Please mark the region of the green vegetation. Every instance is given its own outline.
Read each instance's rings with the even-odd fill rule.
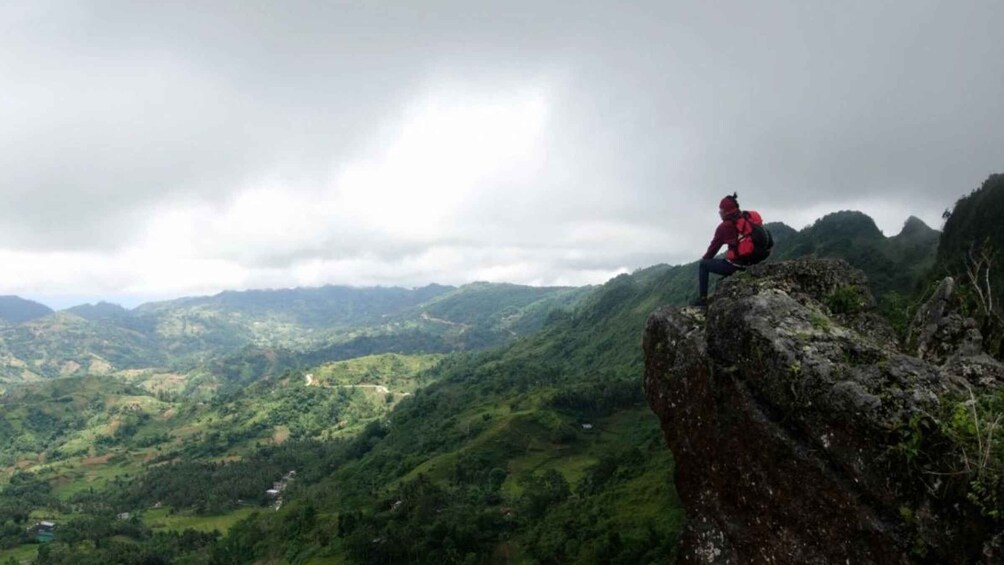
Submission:
[[[946,275],[954,276],[958,284],[958,299],[962,312],[974,318],[983,339],[983,346],[999,360],[1004,360],[1004,306],[1000,303],[1004,292],[1004,278],[999,251],[1004,248],[1004,235],[998,227],[1000,211],[1004,205],[1004,175],[994,173],[980,187],[958,201],[950,214],[946,213],[944,233],[938,247],[936,266],[928,280],[935,280]],[[988,515],[999,519],[1004,505],[1004,425],[1004,392],[987,388],[969,391],[968,397],[944,399],[940,421],[945,422],[939,431],[957,447],[957,468],[950,471],[967,479],[969,498]]]
[[[19,565],[32,562],[38,554],[39,545],[33,543],[18,546],[8,549],[0,549],[0,562],[4,565],[10,565],[15,564]]]
[[[312,386],[331,387],[363,387],[372,386],[382,391],[385,389],[392,390],[391,394],[400,395],[406,393],[412,393],[420,386],[428,383],[423,379],[427,376],[426,372],[442,359],[443,355],[402,355],[394,353],[385,353],[322,365],[309,373]]]
[[[954,470],[967,478],[969,486],[969,499],[980,508],[983,513],[999,519],[1004,511],[1004,436],[1004,391],[998,391],[994,394],[980,394],[946,403],[945,409],[950,412],[941,431],[957,446],[958,469]]]
[[[203,515],[192,513],[176,514],[171,509],[164,507],[144,511],[141,516],[142,522],[155,531],[166,531],[183,532],[188,529],[204,532],[211,532],[216,531],[226,533],[235,523],[248,517],[257,510],[252,507],[244,507],[225,514],[213,515]]]
[[[943,235],[938,246],[937,257],[938,267],[937,276],[961,274],[965,269],[966,258],[974,248],[985,246],[995,250],[1004,250],[1004,233],[999,229],[1000,211],[1004,209],[1004,174],[992,174],[984,181],[981,186],[957,201],[950,215],[946,210],[946,218]],[[994,290],[1000,295],[1004,290],[1004,278],[997,274],[992,278]]]
[[[835,290],[827,297],[826,304],[833,313],[839,315],[853,315],[862,311],[867,305],[865,294],[860,289],[853,285],[841,287]]]
[[[929,280],[935,280],[945,276],[953,276],[960,284],[963,307],[965,311],[976,319],[984,339],[985,347],[999,358],[1004,360],[1004,307],[1001,302],[1004,292],[1004,270],[1001,253],[1004,248],[1004,232],[998,227],[1000,211],[1004,205],[1004,174],[993,174],[980,187],[958,201],[950,214],[946,213],[946,219],[943,236],[938,247],[937,266],[929,276]]]

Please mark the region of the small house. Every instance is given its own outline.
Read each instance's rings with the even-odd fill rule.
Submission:
[[[54,539],[56,523],[49,521],[40,521],[32,528],[35,540],[41,543],[46,543],[50,542]]]
[[[266,495],[269,497],[275,497],[279,496],[280,492],[279,490],[272,488],[274,489],[270,489],[266,490]]]

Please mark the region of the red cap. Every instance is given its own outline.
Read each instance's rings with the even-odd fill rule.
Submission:
[[[738,210],[739,206],[736,197],[732,195],[728,195],[721,200],[719,206],[720,210],[728,212]]]

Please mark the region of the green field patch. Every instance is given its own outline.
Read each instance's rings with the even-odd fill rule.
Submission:
[[[0,562],[5,564],[11,559],[20,564],[25,564],[32,563],[37,556],[39,544],[25,544],[9,549],[4,549],[0,550]]]
[[[132,370],[130,371],[122,371],[116,374],[119,378],[135,383],[154,394],[161,393],[179,394],[183,392],[188,384],[189,380],[189,376],[171,372],[161,372],[146,370]]]
[[[347,556],[343,555],[337,556],[325,556],[313,557],[306,561],[306,565],[345,565],[349,563]]]
[[[420,374],[436,365],[443,356],[435,354],[421,355],[404,355],[393,353],[385,353],[325,364],[307,373],[310,377],[304,379],[317,386],[358,385],[374,385],[383,386],[396,393],[413,392],[418,388],[417,378]]]
[[[180,532],[189,528],[200,531],[209,532],[216,530],[224,534],[237,522],[249,516],[256,511],[267,511],[268,509],[260,507],[250,507],[242,508],[226,514],[210,516],[203,516],[185,513],[178,513],[172,514],[170,509],[166,507],[145,510],[141,516],[142,522],[155,531],[175,531]]]
[[[641,529],[652,523],[663,521],[672,522],[674,531],[682,528],[685,518],[683,506],[671,482],[671,475],[667,470],[673,468],[672,455],[667,451],[659,454],[646,464],[647,471],[642,475],[615,487],[609,495],[610,504],[616,507],[614,522],[623,529]]]
[[[388,490],[423,475],[435,481],[447,481],[451,479],[454,467],[466,456],[485,456],[500,459],[499,465],[506,468],[509,476],[503,486],[503,492],[507,487],[513,492],[518,492],[519,488],[514,486],[516,478],[538,469],[555,468],[562,472],[570,482],[581,478],[584,469],[593,463],[596,459],[579,456],[580,446],[555,443],[552,430],[547,425],[566,426],[570,425],[553,414],[544,414],[539,409],[512,411],[508,405],[497,406],[493,405],[479,407],[459,417],[457,426],[466,432],[480,429],[475,436],[464,441],[460,449],[439,454],[428,458],[405,475],[388,485]]]
[[[121,453],[110,453],[100,457],[82,458],[70,461],[64,462],[58,467],[51,469],[51,479],[54,495],[63,500],[67,500],[75,494],[92,489],[96,491],[103,489],[116,478],[128,475],[133,476],[140,474],[143,470],[142,462],[143,454],[132,453],[128,455]]]
[[[115,398],[113,402],[109,402],[110,405],[117,406],[125,410],[141,410],[150,413],[159,413],[166,409],[171,404],[161,401],[154,397],[145,395],[122,395]]]
[[[46,520],[58,523],[66,520],[73,516],[72,514],[66,513],[56,510],[45,508],[34,508],[29,514],[30,520],[37,521]]]
[[[610,417],[577,423],[575,440],[566,445],[556,445],[548,442],[547,437],[535,437],[531,443],[531,448],[523,455],[509,460],[509,474],[501,489],[504,494],[513,497],[518,496],[522,490],[519,484],[519,479],[531,473],[554,469],[563,475],[573,490],[586,474],[587,469],[598,462],[599,454],[629,441],[635,446],[637,437],[651,429],[654,424],[654,417],[647,408],[642,407],[620,412]]]

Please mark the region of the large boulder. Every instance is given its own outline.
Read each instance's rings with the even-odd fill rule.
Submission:
[[[758,266],[724,281],[706,312],[691,308],[664,308],[650,316],[644,335],[646,393],[676,460],[676,484],[689,516],[680,551],[682,563],[1000,563],[1002,539],[1000,461],[976,459],[966,431],[990,429],[981,398],[1001,399],[1002,365],[970,348],[952,355],[953,362],[935,363],[900,352],[893,331],[878,314],[862,274],[842,262],[809,259]],[[956,373],[967,366],[991,378],[972,378]],[[967,427],[967,401],[977,422]],[[998,443],[986,453],[996,458]]]

